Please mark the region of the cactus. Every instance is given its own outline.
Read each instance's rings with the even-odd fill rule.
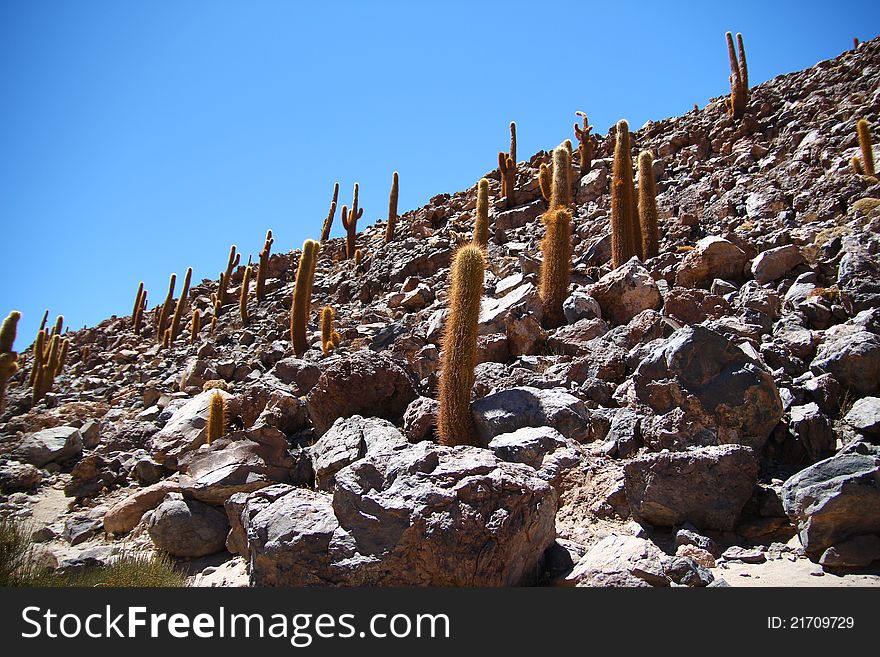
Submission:
[[[745,65],[744,50],[742,47],[742,42],[741,35],[737,35],[737,39],[740,45],[740,51],[742,62],[738,62],[733,40],[733,36],[730,32],[726,32],[726,36],[731,74],[730,75],[731,95],[728,101],[728,111],[735,118],[742,118],[746,107],[748,94],[747,79],[747,71]],[[746,79],[745,85],[744,78]]]
[[[217,319],[216,315],[214,315],[211,320],[210,327],[209,331],[210,335],[214,335],[216,330],[217,323]]]
[[[214,313],[220,314],[223,305],[227,304],[227,292],[229,283],[233,272],[240,262],[240,254],[237,252],[236,245],[231,245],[226,271],[220,275],[219,280],[218,291],[214,299],[216,309]]]
[[[542,218],[545,228],[545,235],[541,242],[541,249],[543,257],[540,272],[539,294],[543,309],[543,325],[548,328],[555,328],[565,324],[563,303],[568,294],[570,278],[572,248],[571,243],[571,228],[572,212],[567,208],[549,209]]]
[[[341,218],[343,226],[347,232],[346,255],[347,259],[354,259],[356,249],[357,221],[363,216],[363,209],[358,209],[358,201],[359,185],[355,182],[353,197],[352,210],[348,211],[346,206],[343,206]]]
[[[172,303],[174,290],[176,283],[176,274],[170,275],[169,288],[164,302],[159,313],[156,325],[156,336],[158,341],[164,341],[164,336]]]
[[[40,374],[42,367],[45,349],[46,335],[46,330],[43,328],[39,330],[33,348],[33,356],[34,362],[31,369],[28,380],[28,386],[33,387]]]
[[[62,315],[59,315],[56,320],[56,322],[49,336],[50,337],[56,335],[62,335],[63,325],[64,319]]]
[[[354,262],[356,268],[360,266],[363,258],[362,250],[360,249],[356,249],[355,253]]]
[[[247,306],[250,281],[252,274],[253,266],[249,264],[244,271],[240,293],[240,313],[243,326],[247,326],[249,323],[249,318]]]
[[[398,208],[399,184],[399,176],[397,171],[393,172],[392,183],[389,200],[389,204],[388,221],[385,234],[385,242],[386,244],[392,241],[396,224]]]
[[[32,404],[35,405],[38,401],[44,397],[46,393],[50,392],[54,383],[55,373],[58,367],[61,338],[59,334],[54,334],[51,338],[48,354],[43,354],[40,368],[36,375],[33,389]]]
[[[13,310],[4,321],[0,330],[0,413],[4,409],[5,392],[8,379],[12,377],[19,369],[18,354],[13,349],[14,343],[16,336],[18,322],[21,316],[21,312]]]
[[[263,300],[265,293],[265,282],[268,276],[269,262],[271,247],[274,241],[272,231],[268,229],[263,248],[259,254],[259,263],[256,281],[255,295],[258,302]]]
[[[857,158],[853,158],[853,167],[856,173],[874,177],[876,176],[871,137],[867,120],[863,119],[859,119],[856,124],[858,140],[862,155],[860,163]]]
[[[541,163],[539,170],[539,185],[541,194],[545,202],[549,205],[552,194],[552,167],[546,163]]]
[[[499,170],[502,182],[502,194],[505,198],[505,207],[508,209],[515,207],[516,164],[509,156],[502,152],[499,152]]]
[[[89,360],[90,354],[90,345],[84,345],[81,350],[80,361],[84,367],[86,366]]]
[[[44,330],[46,327],[47,320],[48,320],[49,311],[48,308],[45,312],[40,325],[38,329],[38,332]]]
[[[640,257],[643,262],[659,254],[659,241],[658,218],[656,200],[656,183],[653,170],[653,157],[649,152],[643,151],[639,154],[638,163],[639,186],[638,209],[641,238],[641,249]]]
[[[191,324],[190,344],[196,344],[198,337],[201,327],[201,314],[199,309],[195,309],[193,313]]]
[[[745,100],[747,103],[749,96],[749,86],[748,73],[745,52],[741,33],[737,33],[736,38],[739,56],[739,66],[742,89]]]
[[[441,366],[439,386],[439,407],[437,422],[439,440],[442,445],[478,445],[470,411],[470,401],[473,384],[477,350],[477,329],[484,278],[485,261],[482,249],[475,245],[469,244],[459,249],[455,255],[451,270],[451,283],[448,300],[449,310],[443,337]]]
[[[510,145],[509,156],[512,161],[516,166],[517,158],[517,147],[516,126],[516,122],[510,121]]]
[[[190,266],[186,272],[182,291],[177,304],[171,325],[170,341],[173,342],[178,336],[181,330],[182,320],[186,305],[192,276],[192,268]]]
[[[209,406],[209,410],[206,428],[206,441],[209,446],[216,440],[222,437],[226,433],[227,421],[227,405],[225,397],[219,392],[216,392],[211,395]]]
[[[58,364],[54,374],[56,376],[60,375],[63,369],[66,359],[69,348],[69,342],[70,342],[68,338],[64,338],[61,343],[61,346],[58,360]]]
[[[855,174],[860,175],[864,175],[864,171],[861,165],[860,160],[858,156],[853,156],[851,159],[852,168]]]
[[[315,266],[319,249],[319,243],[312,240],[305,240],[296,275],[291,312],[291,338],[295,354],[300,355],[308,349],[308,344],[306,333]]]
[[[858,38],[854,36],[853,41],[853,48],[856,49],[857,49],[860,43]]]
[[[594,127],[588,124],[588,119],[585,113],[578,111],[576,115],[582,117],[583,123],[582,129],[576,122],[574,125],[574,131],[579,143],[578,149],[580,160],[580,175],[583,176],[591,170],[593,148],[591,131]]]
[[[571,193],[571,142],[566,139],[566,143],[554,150],[553,157],[552,175],[550,205],[550,210],[565,208],[569,208],[572,202]]]
[[[142,302],[144,295],[144,283],[142,280],[139,284],[133,309],[132,316],[132,328],[136,336],[139,332],[140,318],[140,314],[142,310]]]
[[[488,218],[489,200],[488,196],[489,192],[489,182],[486,178],[482,178],[478,183],[477,188],[476,215],[473,242],[485,249],[488,244],[488,240],[489,222]]]
[[[334,312],[331,307],[325,306],[321,311],[320,318],[321,338],[322,350],[325,356],[335,346],[333,342],[333,326]]]
[[[320,239],[320,244],[326,242],[329,238],[337,206],[339,188],[339,184],[337,181],[334,186],[333,196],[328,213],[323,224]]]
[[[640,241],[636,235],[634,218],[637,214],[633,192],[633,171],[630,150],[628,124],[624,119],[617,123],[617,130],[611,186],[611,224],[612,246],[612,269],[617,268],[639,253]]]

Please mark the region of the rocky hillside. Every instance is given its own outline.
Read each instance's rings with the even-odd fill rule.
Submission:
[[[106,562],[125,549],[164,550],[188,566],[196,584],[309,585],[483,585],[550,584],[654,586],[723,584],[729,564],[809,559],[831,574],[879,566],[880,531],[880,183],[853,171],[857,118],[880,126],[880,38],[807,70],[778,77],[752,89],[744,118],[728,117],[724,97],[682,116],[649,123],[633,133],[634,151],[653,152],[661,226],[660,256],[610,269],[610,179],[615,133],[598,137],[590,170],[575,163],[572,280],[562,328],[545,329],[537,289],[544,210],[537,173],[551,153],[542,151],[516,166],[516,207],[505,209],[498,169],[487,174],[493,201],[471,412],[480,447],[439,447],[434,433],[442,331],[452,254],[473,232],[477,188],[435,198],[402,216],[388,245],[382,221],[357,234],[361,264],[345,259],[345,239],[323,243],[315,272],[308,352],[295,358],[290,343],[290,309],[300,252],[271,255],[264,300],[249,299],[249,325],[244,326],[237,306],[244,267],[231,276],[229,301],[211,327],[216,280],[191,287],[186,317],[198,308],[204,325],[192,345],[188,328],[166,349],[153,333],[154,311],[138,336],[129,317],[113,317],[90,329],[71,332],[66,365],[47,394],[33,406],[27,381],[34,355],[26,350],[21,371],[10,381],[0,431],[1,512],[32,521],[45,564],[68,571]],[[228,402],[223,436],[207,445],[208,404],[217,390]],[[317,311],[328,304],[335,310],[340,346],[322,353]]]

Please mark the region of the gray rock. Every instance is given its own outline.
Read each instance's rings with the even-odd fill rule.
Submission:
[[[818,558],[828,548],[859,534],[880,534],[880,457],[852,453],[837,455],[814,464],[791,477],[783,484],[782,495],[784,508],[790,519],[797,527],[800,540],[808,556]]]
[[[408,441],[414,443],[430,439],[436,426],[436,417],[439,407],[439,401],[426,397],[418,397],[408,406],[403,419],[403,430]]]
[[[211,398],[215,394],[221,394],[227,401],[233,397],[227,392],[218,388],[200,393],[177,410],[162,429],[151,437],[148,444],[148,448],[157,462],[176,469],[177,459],[185,453],[195,449],[207,441],[206,427]]]
[[[727,281],[741,282],[744,277],[744,269],[748,262],[748,258],[744,251],[726,239],[715,236],[710,236],[700,240],[695,246],[682,260],[677,269],[675,284],[681,287],[696,287],[710,284],[715,278]]]
[[[739,445],[722,445],[718,446],[695,448],[684,452],[663,452],[643,455],[625,464],[624,469],[626,493],[634,518],[652,525],[672,527],[689,522],[699,529],[722,530],[733,530],[743,508],[750,498],[757,479],[758,467],[753,450]]]
[[[158,507],[149,513],[146,520],[147,530],[156,547],[172,556],[194,558],[209,555],[223,550],[229,528],[226,515],[214,508],[195,500],[185,500],[180,493],[170,493]]]
[[[831,421],[820,411],[818,405],[813,402],[805,405],[791,406],[790,413],[789,431],[801,445],[811,463],[827,458],[835,452],[836,438]]]
[[[815,374],[830,373],[846,387],[853,389],[862,395],[880,395],[880,336],[864,330],[858,330],[853,332],[840,332],[832,334],[819,348],[810,368]]]
[[[751,266],[751,272],[758,283],[763,284],[773,281],[781,277],[805,261],[798,247],[792,243],[784,246],[769,249],[759,254],[754,260]]]
[[[34,488],[40,484],[43,476],[41,471],[36,467],[30,464],[13,461],[4,461],[0,463],[0,491],[7,494],[12,492],[28,490]]]
[[[638,259],[634,258],[601,278],[594,284],[587,288],[588,293],[597,301],[601,308],[603,318],[613,326],[625,325],[634,317],[644,310],[656,310],[662,306],[662,297],[655,281]]]
[[[844,421],[853,428],[862,433],[874,436],[880,434],[880,398],[876,397],[866,397],[856,401],[844,417]]]
[[[68,517],[65,521],[64,526],[63,537],[70,545],[74,546],[86,541],[102,529],[102,523],[100,519],[91,518],[84,514],[79,514]]]
[[[567,440],[557,431],[550,427],[524,427],[511,433],[507,433],[496,436],[489,442],[488,447],[499,459],[509,462],[523,463],[537,469],[541,467],[544,457],[560,448],[567,446]]]
[[[676,546],[686,545],[690,545],[704,550],[715,557],[720,556],[722,552],[720,548],[714,540],[708,537],[701,535],[696,532],[686,529],[681,529],[676,532]]]
[[[43,467],[52,462],[62,462],[81,456],[83,448],[82,437],[77,427],[61,426],[43,430],[25,435],[12,451],[11,455],[18,460],[39,467]]]
[[[694,587],[705,587],[713,583],[714,577],[709,569],[702,566],[692,559],[687,557],[677,556],[663,560],[664,574],[673,582],[680,585]]]
[[[582,289],[576,289],[563,303],[563,309],[566,320],[569,324],[573,324],[578,321],[584,319],[602,319],[601,307],[597,301]]]
[[[868,566],[874,562],[880,560],[880,536],[874,535],[860,535],[828,548],[823,553],[819,560],[820,564],[827,569],[850,568],[856,568]]]
[[[665,556],[659,548],[647,540],[633,536],[611,535],[600,540],[576,565],[572,571],[565,579],[566,584],[580,586],[639,586],[645,584],[652,586],[669,586],[669,581],[664,571],[663,564]]]

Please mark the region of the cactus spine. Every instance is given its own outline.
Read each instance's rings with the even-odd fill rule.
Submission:
[[[169,288],[164,302],[159,313],[156,325],[156,336],[159,341],[164,341],[164,337],[170,311],[173,300],[173,295],[176,282],[176,274],[170,275]]]
[[[580,175],[583,176],[590,171],[592,162],[592,150],[593,146],[591,132],[594,126],[588,125],[587,115],[583,112],[577,111],[576,115],[582,117],[584,127],[580,127],[577,122],[574,125],[574,131],[579,143],[578,149],[580,161]]]
[[[172,343],[177,338],[180,333],[181,329],[183,314],[185,310],[192,276],[192,269],[190,266],[186,272],[182,291],[178,301],[172,321],[171,327],[170,340]]]
[[[201,314],[199,309],[195,309],[192,318],[191,327],[190,344],[196,344],[198,337],[201,327]]]
[[[857,134],[862,156],[861,162],[857,162],[857,158],[854,158],[853,165],[856,173],[863,173],[868,176],[876,176],[872,145],[868,122],[864,118],[857,121]]]
[[[390,193],[389,202],[388,222],[386,227],[385,240],[386,244],[392,242],[398,214],[399,180],[398,171],[394,171],[392,179],[392,185]]]
[[[294,289],[291,311],[291,338],[295,354],[300,355],[308,349],[308,344],[306,333],[315,266],[319,249],[319,243],[312,240],[305,240],[297,271]]]
[[[612,268],[616,269],[638,253],[640,248],[640,240],[636,239],[635,224],[633,220],[636,215],[635,202],[633,195],[633,173],[628,126],[625,120],[617,122],[617,130],[611,186],[611,202]]]
[[[272,231],[268,229],[263,248],[259,255],[259,264],[257,274],[255,293],[258,302],[263,300],[265,293],[265,282],[268,276],[269,262],[271,247],[274,241]]]
[[[249,323],[249,318],[247,305],[250,280],[252,276],[253,265],[248,265],[244,271],[240,293],[240,313],[243,326],[247,326]]]
[[[353,197],[352,210],[348,211],[346,206],[343,206],[341,217],[342,223],[347,233],[347,244],[346,255],[349,260],[355,258],[357,227],[357,222],[363,214],[363,209],[358,209],[358,201],[359,185],[355,182]]]
[[[486,178],[482,178],[478,183],[477,188],[476,216],[473,242],[485,249],[488,244],[488,240],[489,222],[488,218],[489,200],[488,196],[489,190],[489,182]]]
[[[482,249],[470,243],[462,247],[455,255],[451,271],[451,283],[448,302],[449,310],[443,337],[443,348],[439,387],[439,408],[437,420],[439,440],[442,445],[478,445],[470,410],[470,400],[474,379],[477,349],[477,329],[484,278],[485,261]]]
[[[638,163],[639,186],[638,203],[638,208],[641,238],[641,249],[640,257],[643,262],[659,254],[659,239],[658,218],[656,202],[656,183],[653,170],[653,157],[648,151],[643,151],[639,154]]]
[[[220,438],[226,433],[227,419],[227,406],[225,397],[219,392],[216,392],[211,395],[206,431],[206,441],[208,445]]]
[[[728,104],[729,113],[735,118],[741,118],[744,114],[748,98],[747,71],[745,64],[745,56],[740,33],[737,37],[740,47],[741,62],[738,62],[731,31],[726,33],[730,68],[731,72],[730,76],[731,94]]]
[[[331,307],[325,306],[321,311],[320,320],[321,336],[322,350],[325,356],[336,346],[333,340],[334,333],[333,328],[334,312]],[[334,335],[338,336],[338,333]]]
[[[339,188],[339,184],[337,181],[334,186],[333,196],[328,213],[323,224],[320,239],[320,244],[326,242],[329,238],[337,206]]]
[[[5,393],[8,379],[12,377],[19,369],[18,360],[18,354],[13,349],[14,343],[16,336],[18,322],[21,316],[21,312],[13,310],[4,321],[0,330],[0,413],[4,409]]]

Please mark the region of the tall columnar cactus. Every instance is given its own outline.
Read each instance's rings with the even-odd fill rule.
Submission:
[[[860,163],[857,158],[853,158],[853,167],[856,173],[863,173],[864,175],[876,177],[875,164],[873,154],[872,143],[869,124],[864,118],[857,121],[857,134],[862,157]]]
[[[0,413],[4,409],[5,393],[8,379],[12,377],[18,370],[18,354],[13,349],[16,336],[18,322],[21,316],[21,312],[13,310],[4,321],[0,330]]]
[[[499,151],[499,170],[502,183],[502,194],[505,198],[505,207],[509,209],[515,206],[516,163],[509,155]]]
[[[240,306],[240,313],[243,326],[248,326],[249,322],[249,317],[247,304],[248,302],[248,295],[253,266],[249,264],[244,271],[241,287],[239,304]]]
[[[333,329],[333,322],[335,313],[331,307],[326,306],[321,311],[320,322],[322,350],[325,356],[336,346],[333,341],[334,332]]]
[[[170,275],[169,288],[164,302],[159,313],[156,325],[156,336],[158,341],[163,342],[173,300],[174,289],[176,284],[176,274]]]
[[[237,252],[236,245],[231,245],[230,252],[225,272],[220,274],[218,290],[215,300],[215,304],[218,308],[218,314],[223,305],[227,304],[227,292],[229,283],[233,272],[240,262],[240,254]]]
[[[135,334],[138,334],[139,330],[139,318],[142,307],[142,302],[144,294],[144,283],[142,280],[139,284],[133,309],[132,316],[132,328]]]
[[[356,268],[360,267],[363,258],[363,254],[361,249],[356,249],[355,254],[354,260],[354,264]]]
[[[469,244],[460,248],[455,255],[451,270],[451,283],[448,300],[448,313],[442,343],[442,359],[439,386],[439,409],[437,419],[439,440],[442,445],[469,445],[480,446],[476,436],[470,411],[470,401],[477,355],[477,329],[484,278],[485,260],[482,248]]]
[[[320,239],[320,244],[326,242],[329,238],[337,206],[339,188],[339,184],[337,181],[334,186],[333,196],[328,213],[323,224]]]
[[[574,125],[574,131],[579,143],[578,149],[580,161],[580,175],[583,176],[591,170],[593,148],[591,132],[594,126],[589,125],[587,115],[583,112],[577,111],[576,115],[582,117],[584,127],[580,127],[577,122]]]
[[[540,191],[545,202],[549,205],[552,195],[552,166],[542,162],[539,169],[539,185]]]
[[[735,118],[741,118],[744,114],[748,99],[748,76],[741,34],[736,35],[740,48],[740,61],[738,61],[731,32],[727,32],[726,36],[731,74],[730,75],[731,94],[728,104],[728,111]]]
[[[68,338],[62,338],[58,362],[54,375],[59,376],[63,369],[66,360],[70,342]]]
[[[41,374],[45,354],[46,342],[46,333],[45,328],[41,328],[38,333],[33,348],[33,364],[29,375],[28,382],[28,387],[34,387]]]
[[[190,344],[194,344],[197,342],[199,333],[201,328],[201,314],[199,309],[195,309],[193,313],[191,324]]]
[[[226,399],[220,392],[216,392],[211,395],[207,422],[206,427],[206,442],[209,446],[216,440],[222,437],[226,432],[228,419],[227,416],[227,404]]]
[[[388,222],[386,227],[385,240],[386,244],[393,240],[394,232],[398,215],[399,177],[398,172],[394,171],[392,179],[392,185],[389,198]]]
[[[551,210],[570,207],[572,202],[571,193],[571,143],[568,141],[568,149],[565,143],[554,150],[553,157],[552,177],[550,207]]]
[[[624,119],[617,123],[617,130],[611,186],[611,214],[612,268],[617,268],[639,253],[640,243],[635,229],[638,224],[633,220],[637,215],[634,194],[633,172],[628,125]]]
[[[258,302],[262,301],[265,295],[265,283],[268,275],[271,247],[274,241],[272,231],[268,229],[263,248],[259,255],[259,263],[256,280],[255,295]]]
[[[639,182],[638,207],[641,241],[640,260],[645,261],[659,254],[659,238],[658,217],[656,201],[656,183],[653,170],[653,156],[648,151],[643,151],[639,154],[638,163]]]
[[[38,332],[43,330],[46,328],[49,312],[48,308],[44,313],[42,320],[38,329]]]
[[[566,323],[562,304],[568,295],[572,254],[571,239],[571,226],[572,214],[570,209],[563,207],[548,210],[542,218],[545,228],[545,235],[541,242],[541,247],[543,258],[540,273],[539,295],[542,303],[544,327],[555,328]]]
[[[295,355],[302,355],[308,348],[307,333],[307,326],[315,268],[318,252],[320,247],[318,242],[311,240],[305,240],[296,275],[291,312],[291,338]]]
[[[510,149],[508,155],[515,165],[517,161],[517,147],[516,126],[516,122],[510,121]]]
[[[851,161],[852,168],[854,173],[858,175],[864,175],[864,169],[862,168],[860,160],[858,156],[852,156]]]
[[[351,211],[348,211],[347,207],[343,205],[341,217],[342,223],[347,233],[347,243],[346,256],[349,260],[354,258],[356,249],[357,221],[363,216],[363,209],[358,209],[358,201],[359,185],[355,182],[352,207]]]
[[[48,354],[44,354],[41,368],[36,377],[33,392],[33,397],[32,402],[34,405],[48,393],[52,390],[56,373],[58,366],[61,348],[61,336],[58,334],[54,334],[51,339]]]
[[[488,244],[489,221],[488,217],[489,203],[489,180],[483,177],[478,183],[477,188],[476,216],[473,242],[485,249]]]
[[[186,272],[182,291],[178,301],[172,321],[170,331],[170,341],[173,342],[178,336],[182,328],[182,321],[187,302],[190,286],[193,268],[189,267]]]

